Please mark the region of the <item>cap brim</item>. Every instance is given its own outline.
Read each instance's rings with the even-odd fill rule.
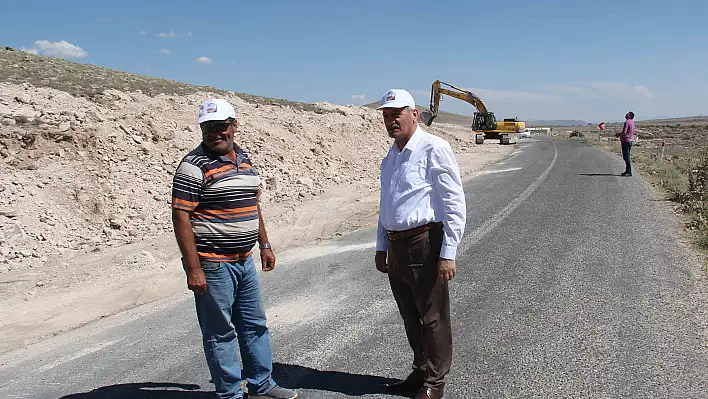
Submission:
[[[231,116],[223,117],[223,115],[210,114],[206,114],[208,115],[203,116],[197,120],[197,123],[200,124],[205,122],[214,121],[224,121],[230,118],[234,118]]]
[[[383,109],[386,108],[404,108],[409,106],[411,105],[401,101],[390,101],[378,107],[377,110]]]

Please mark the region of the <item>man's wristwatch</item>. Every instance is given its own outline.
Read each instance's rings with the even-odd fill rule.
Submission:
[[[261,244],[259,242],[259,247],[261,250],[264,249],[268,249],[272,248],[270,243],[269,242],[265,242],[267,243]]]

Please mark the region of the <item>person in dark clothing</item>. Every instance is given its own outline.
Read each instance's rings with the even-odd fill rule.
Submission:
[[[625,171],[620,175],[625,176],[632,176],[632,170],[631,159],[630,155],[634,137],[635,131],[634,117],[634,113],[631,111],[625,115],[625,120],[622,132],[620,133],[620,137],[622,153],[623,159],[625,163]]]

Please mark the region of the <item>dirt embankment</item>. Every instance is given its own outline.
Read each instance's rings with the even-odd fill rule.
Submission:
[[[250,152],[264,183],[263,205],[271,242],[280,253],[292,247],[306,245],[375,223],[378,210],[378,167],[390,144],[379,113],[369,108],[320,103],[302,107],[280,102],[247,101],[234,93],[148,94],[111,89],[81,97],[55,89],[28,84],[0,83],[0,292],[3,304],[0,308],[0,352],[61,332],[100,317],[186,290],[178,262],[179,256],[172,234],[169,205],[172,176],[181,158],[201,141],[195,119],[198,103],[215,94],[226,98],[236,106],[240,122],[237,142]],[[507,155],[513,147],[491,144],[475,146],[464,126],[437,124],[427,130],[450,141],[465,175]]]

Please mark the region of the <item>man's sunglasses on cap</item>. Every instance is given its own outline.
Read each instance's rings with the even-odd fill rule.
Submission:
[[[227,130],[230,125],[234,123],[235,120],[232,118],[230,118],[225,121],[208,121],[200,124],[201,131],[205,134],[216,134],[221,133]]]

